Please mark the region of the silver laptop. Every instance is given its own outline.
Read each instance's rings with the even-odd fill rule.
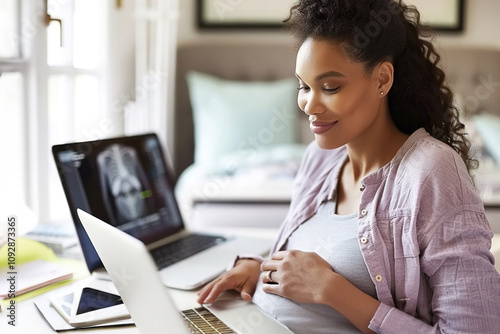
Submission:
[[[189,333],[293,333],[284,326],[264,313],[260,308],[250,302],[236,299],[217,301],[209,306],[185,310],[180,313],[170,298],[168,291],[164,286],[156,268],[156,264],[145,246],[141,241],[119,230],[83,211],[78,209],[78,215],[93,244],[113,281],[136,326],[142,334],[165,332],[178,334]]]
[[[143,135],[57,145],[52,147],[53,154],[73,219],[84,257],[89,271],[93,273],[104,271],[102,263],[80,222],[77,212],[78,207],[117,228],[141,240],[150,251],[160,272],[161,279],[165,285],[180,289],[195,289],[219,275],[237,254],[249,253],[265,255],[269,250],[271,243],[269,239],[241,237],[216,236],[205,234],[194,234],[186,231],[174,194],[173,174],[166,164],[161,146],[155,133]]]

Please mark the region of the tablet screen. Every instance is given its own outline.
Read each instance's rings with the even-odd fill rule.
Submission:
[[[106,292],[87,287],[82,289],[82,293],[76,313],[78,315],[101,309],[122,304],[124,304],[120,296]]]

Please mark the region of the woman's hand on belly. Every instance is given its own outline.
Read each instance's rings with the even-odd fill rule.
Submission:
[[[263,287],[264,292],[278,295],[298,302],[324,304],[331,307],[339,312],[364,333],[374,333],[367,327],[380,304],[380,302],[358,289],[342,276],[334,272],[328,263],[316,253],[293,250],[276,252],[270,260],[265,261],[261,264]],[[271,271],[271,282],[266,271]]]
[[[260,278],[263,282],[263,290],[268,293],[276,294],[299,302],[327,304],[323,300],[325,290],[329,288],[329,283],[335,274],[329,264],[317,254],[313,252],[305,252],[297,250],[288,250],[275,253],[270,260],[264,261],[261,266],[262,273]],[[267,271],[271,271],[271,275],[272,283],[269,279]]]

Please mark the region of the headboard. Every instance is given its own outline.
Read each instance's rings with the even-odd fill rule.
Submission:
[[[265,81],[294,77],[296,51],[293,43],[277,43],[273,44],[265,43],[215,43],[211,42],[179,46],[177,51],[175,116],[174,142],[174,166],[177,176],[193,162],[194,150],[193,120],[186,80],[186,73],[193,70],[232,80]],[[441,53],[444,67],[448,75],[448,81],[453,90],[461,96],[467,112],[472,113],[484,110],[495,113],[500,114],[500,50],[455,47],[442,49]],[[298,129],[302,143],[306,143],[313,138],[306,126]],[[308,118],[301,117],[306,123]]]
[[[469,115],[484,111],[500,115],[500,50],[483,48],[448,47],[442,50],[443,65],[448,77],[448,82],[462,106],[465,112]]]
[[[186,79],[186,73],[193,70],[217,76],[223,79],[249,81],[269,81],[294,77],[295,69],[295,59],[296,51],[291,43],[272,44],[252,43],[205,43],[201,44],[179,46],[177,52],[175,118],[174,169],[178,175],[193,162],[194,150],[193,120]]]

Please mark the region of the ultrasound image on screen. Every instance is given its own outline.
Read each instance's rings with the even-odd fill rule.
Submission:
[[[76,209],[80,208],[138,238],[146,244],[156,241],[180,230],[184,226],[173,193],[173,185],[163,157],[158,139],[152,134],[133,137],[126,137],[90,142],[73,143],[55,146],[54,151],[59,172],[78,232],[84,236],[81,240],[82,248],[88,248],[88,241],[77,218]]]
[[[100,219],[139,239],[146,244],[152,243],[182,230],[183,223],[174,195],[174,177],[165,162],[159,140],[155,134],[142,135],[63,144],[53,146],[52,150],[82,249],[89,272],[103,266],[77,215],[78,208],[90,213]]]
[[[151,188],[145,176],[144,170],[138,160],[136,152],[132,147],[128,147],[117,144],[114,144],[98,154],[97,159],[99,173],[101,190],[106,210],[110,219],[109,223],[115,226],[117,226],[145,216],[149,214],[147,198],[151,196]]]

